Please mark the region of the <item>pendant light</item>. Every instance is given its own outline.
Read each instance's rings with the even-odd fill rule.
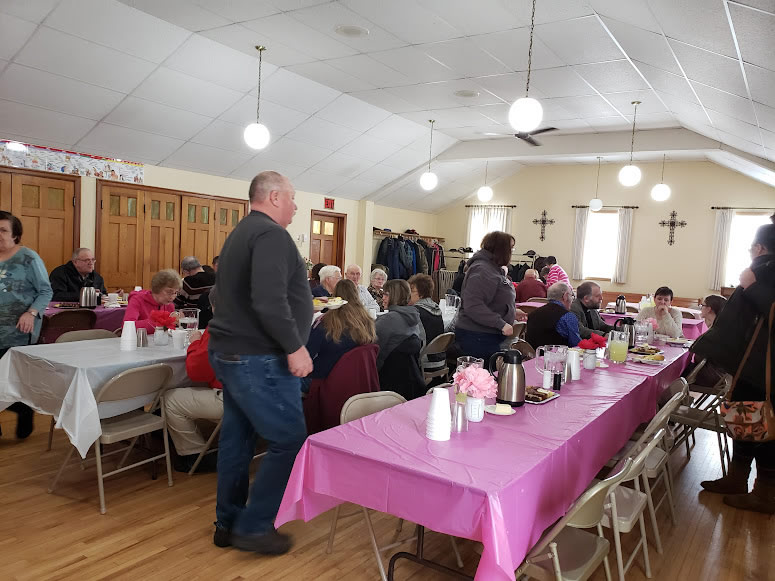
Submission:
[[[258,81],[256,117],[256,122],[248,125],[245,129],[243,135],[244,141],[250,148],[258,150],[264,149],[268,144],[270,140],[270,133],[267,127],[260,122],[260,104],[261,84],[262,54],[267,48],[263,46],[255,46],[259,53]]]
[[[598,197],[599,182],[599,178],[601,162],[602,157],[598,157],[598,165],[595,196],[589,203],[589,209],[594,212],[597,212],[601,210],[603,206],[603,202]]]
[[[492,199],[494,194],[492,188],[487,185],[488,162],[487,160],[485,171],[485,178],[484,185],[479,188],[477,192],[477,196],[479,201],[484,202],[488,202]]]
[[[430,138],[429,153],[428,170],[421,175],[420,180],[420,185],[424,190],[429,191],[435,189],[438,184],[438,178],[436,174],[431,171],[432,149],[433,125],[434,127],[435,120],[429,120],[430,126]]]
[[[533,40],[535,23],[536,0],[532,1],[532,11],[530,31],[526,88],[526,96],[517,100],[511,105],[508,115],[508,120],[513,129],[521,133],[528,133],[536,129],[541,123],[543,116],[543,110],[541,104],[535,99],[529,97],[529,88],[532,63]]]
[[[641,171],[637,166],[633,165],[633,155],[636,117],[637,113],[637,106],[642,103],[639,101],[633,101],[634,109],[632,132],[631,144],[630,163],[622,167],[618,175],[619,181],[624,187],[631,187],[637,185],[641,179]]]
[[[663,154],[662,175],[661,182],[653,187],[651,191],[651,196],[653,200],[660,202],[665,201],[669,198],[671,194],[671,190],[670,186],[664,183],[664,174],[666,154]]]

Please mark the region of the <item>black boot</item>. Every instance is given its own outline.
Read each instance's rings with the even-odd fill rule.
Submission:
[[[744,461],[733,459],[729,466],[728,471],[726,476],[716,480],[701,482],[701,486],[708,492],[731,495],[738,494],[744,494],[748,492],[748,479],[751,469],[752,459]]]
[[[763,469],[757,467],[757,477],[751,493],[743,494],[728,495],[724,496],[724,503],[733,507],[772,515],[775,514],[775,469]]]
[[[34,412],[30,407],[20,402],[16,402],[7,408],[17,414],[18,418],[16,432],[16,437],[19,439],[26,439],[32,432],[34,427],[33,420]]]

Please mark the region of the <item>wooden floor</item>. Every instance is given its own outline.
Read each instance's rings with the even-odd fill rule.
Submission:
[[[46,494],[47,484],[70,446],[63,432],[56,431],[52,452],[46,452],[48,417],[36,416],[36,432],[25,441],[14,441],[15,414],[2,411],[0,419],[4,435],[0,440],[0,580],[194,579],[209,580],[376,580],[378,575],[360,515],[341,519],[332,555],[324,552],[331,516],[328,512],[308,523],[292,522],[280,529],[295,538],[295,548],[282,557],[261,557],[231,549],[220,549],[212,545],[216,475],[198,475],[192,478],[175,472],[175,486],[169,489],[163,474],[155,482],[143,467],[114,477],[106,482],[107,515],[99,515],[95,469],[81,470],[77,464],[66,471],[55,494]],[[720,472],[715,436],[701,433],[688,465],[683,451],[672,458],[676,476],[678,524],[672,527],[665,511],[659,518],[666,553],[659,555],[650,543],[654,579],[689,581],[736,580],[775,581],[775,518],[725,507],[720,496],[698,492],[700,480],[717,477]],[[429,532],[426,538],[426,556],[455,567],[447,537]],[[396,580],[441,580],[449,578],[403,561],[396,569]],[[391,537],[396,523],[395,517],[372,513],[378,537],[386,543]],[[474,542],[459,540],[466,572],[474,574],[478,559]],[[631,581],[646,579],[639,559],[626,577]],[[601,568],[593,579],[606,579]]]

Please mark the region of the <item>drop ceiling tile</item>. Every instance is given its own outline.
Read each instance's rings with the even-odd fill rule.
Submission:
[[[708,110],[708,113],[714,125],[718,130],[748,141],[761,144],[761,136],[758,127],[738,120],[734,118],[716,111]]]
[[[285,12],[297,10],[329,2],[331,0],[270,0],[268,1],[281,11]]]
[[[337,152],[344,154],[359,157],[374,163],[379,162],[391,155],[400,149],[401,145],[373,137],[367,134],[362,134]]]
[[[650,0],[649,4],[668,38],[677,40],[717,53],[730,57],[737,57],[732,36],[723,7],[718,5],[711,8],[705,0],[683,0],[679,2],[672,0]]]
[[[679,42],[671,40],[670,43],[688,78],[730,93],[745,97],[747,93],[738,59],[731,58]]]
[[[46,27],[41,25],[17,56],[15,62],[128,94],[155,69],[155,64]]]
[[[582,97],[567,97],[542,100],[542,104],[549,105],[557,105],[563,109],[579,117],[602,117],[615,115],[618,112],[610,106],[605,100],[599,96],[586,96]]]
[[[196,4],[213,13],[218,14],[233,22],[240,22],[268,16],[275,14],[286,9],[276,5],[279,3],[268,0],[196,0]],[[299,6],[295,6],[287,9],[292,9]]]
[[[0,59],[0,73],[5,70],[5,69],[9,63],[9,61]]]
[[[0,98],[47,109],[96,120],[100,119],[110,112],[126,96],[121,93],[86,84],[69,78],[11,63],[0,76]]]
[[[365,133],[365,135],[400,145],[405,146],[427,133],[427,128],[423,125],[417,124],[402,117],[397,115],[392,115]]]
[[[369,56],[406,76],[416,83],[422,83],[452,80],[458,78],[458,74],[448,67],[433,59],[416,47],[406,47],[391,50],[372,53]]]
[[[164,166],[180,166],[190,168],[207,173],[213,173],[219,175],[228,175],[253,157],[246,153],[224,150],[196,143],[188,142],[181,147],[163,161]]]
[[[557,67],[559,68],[545,69],[531,72],[531,88],[534,87],[544,95],[549,98],[594,95],[595,91],[583,78],[576,73],[572,67]]]
[[[258,33],[262,43],[266,43],[270,47],[276,42],[281,42],[297,41],[292,43],[296,50],[315,60],[321,60],[346,56],[356,54],[356,50],[351,47],[315,30],[299,21],[294,19],[288,14],[278,14],[268,17],[242,22],[243,26]]]
[[[118,0],[125,4],[187,30],[196,32],[228,25],[234,22],[227,18],[205,9],[189,0],[165,0],[161,3],[157,0]]]
[[[749,99],[721,91],[712,87],[707,86],[697,82],[693,82],[692,84],[703,105],[707,108],[720,112],[750,124],[756,124],[756,119],[754,114],[753,105]]]
[[[239,92],[163,67],[159,67],[133,92],[135,96],[214,118],[221,114],[238,101],[242,96]]]
[[[620,59],[624,55],[595,17],[590,16],[573,20],[557,22],[536,26],[536,35],[544,43],[567,64],[581,64],[599,62]]]
[[[553,119],[546,116],[541,124],[542,127],[554,127],[559,130],[554,135],[589,132],[591,128],[587,119]]]
[[[728,133],[721,131],[717,132],[719,141],[727,145],[748,153],[761,157],[765,156],[765,148],[759,143],[754,143],[742,138],[738,135]]]
[[[765,129],[760,132],[762,133],[763,141],[765,148],[770,149],[775,149],[775,132],[766,131]]]
[[[303,23],[321,33],[349,46],[359,52],[365,53],[395,48],[406,45],[406,43],[370,21],[337,2],[326,2],[312,7],[295,10],[290,13],[291,17]],[[336,32],[337,27],[344,24],[363,27],[369,31],[368,35],[361,37],[349,37],[341,35]]]
[[[290,132],[288,133],[288,137],[294,140],[313,145],[334,150],[337,150],[357,137],[359,133],[351,129],[338,125],[317,117],[310,117]]]
[[[287,133],[296,127],[310,116],[305,113],[299,112],[266,100],[261,101],[261,122],[267,126],[273,139]],[[246,95],[232,107],[220,116],[220,120],[244,127],[248,124],[256,121],[256,97],[252,95]]]
[[[642,115],[639,108],[636,124],[638,129],[654,129],[680,127],[680,123],[676,119],[674,115],[667,111],[654,113],[646,113]],[[632,115],[627,116],[629,125],[631,126]]]
[[[195,143],[212,146],[224,150],[239,152],[247,155],[251,157],[256,155],[257,151],[247,146],[243,138],[244,126],[239,125],[218,120],[214,120],[189,140]],[[281,137],[270,133],[270,142],[275,141]]]
[[[617,110],[623,114],[628,115],[632,114],[634,109],[632,102],[637,100],[642,102],[638,106],[638,115],[654,113],[663,113],[667,111],[666,107],[650,89],[645,91],[632,91],[617,93],[607,93],[603,95]]]
[[[775,0],[735,0],[738,4],[742,4],[751,7],[755,8],[775,14]]]
[[[0,0],[0,12],[6,13],[33,23],[40,23],[50,12],[60,0],[37,0],[33,1],[25,0]]]
[[[300,76],[284,69],[280,69],[262,84],[262,98],[304,113],[312,114],[320,110],[339,96],[340,92]]]
[[[447,128],[472,127],[491,125],[493,120],[481,114],[478,107],[461,107],[448,109],[407,113],[403,116],[420,124],[424,118],[434,119],[435,123],[434,127],[440,130]]]
[[[326,194],[351,179],[348,177],[310,169],[294,178],[293,183],[296,189],[308,192],[322,194]]]
[[[426,149],[424,153],[415,149],[406,148],[399,151],[385,159],[381,164],[405,171],[410,171],[428,162],[428,153],[427,149],[428,145],[427,140],[425,145]]]
[[[622,131],[631,129],[631,122],[620,116],[611,116],[607,117],[596,117],[588,118],[584,121],[597,132]]]
[[[695,101],[684,100],[669,94],[664,93],[660,96],[671,112],[677,116],[682,121],[688,118],[702,118],[705,125],[710,123],[701,105]]]
[[[211,122],[209,117],[139,98],[129,96],[105,118],[105,122],[183,140],[188,140]]]
[[[10,133],[28,136],[35,140],[49,140],[61,143],[74,144],[94,126],[95,122],[91,120],[8,101],[0,100],[0,134]]]
[[[408,102],[392,94],[385,89],[380,89],[376,90],[351,92],[350,95],[362,101],[394,113],[401,113],[409,111],[415,111],[421,109],[422,107]]]
[[[264,54],[264,61],[280,67],[318,60],[299,51],[288,44],[274,40],[269,44],[267,38],[240,24],[234,24],[200,32],[200,34],[215,41],[251,56],[255,55],[255,46],[260,43],[268,43],[268,49]]]
[[[666,39],[660,34],[642,29],[637,27],[604,18],[604,22],[626,53],[631,59],[640,61],[662,70],[678,75],[682,74],[674,56]]]
[[[169,23],[117,2],[106,2],[102,0],[62,0],[46,19],[45,25],[92,42],[156,63],[160,63],[171,54],[189,36],[189,32]]]
[[[443,15],[444,19],[464,35],[469,36],[517,28],[526,24],[517,14],[511,3],[500,0],[480,0],[475,3],[465,0],[419,0],[418,3],[434,13]]]
[[[345,198],[359,200],[379,189],[380,184],[364,180],[359,178],[351,180],[344,184],[333,189],[331,193]]]
[[[407,76],[380,62],[368,55],[363,54],[326,61],[326,63],[371,85],[371,88],[380,88],[401,85],[412,84],[413,80]]]
[[[304,172],[306,168],[301,166],[283,163],[267,159],[261,155],[257,155],[234,171],[232,172],[231,177],[247,180],[252,180],[258,173],[268,170],[276,171],[287,177],[292,181],[297,176]]]
[[[634,60],[634,64],[646,78],[654,89],[661,93],[667,93],[678,97],[687,101],[696,102],[696,97],[687,79],[682,74],[676,75],[644,63]]]
[[[649,9],[647,2],[633,2],[623,3],[619,0],[590,0],[590,4],[601,16],[607,25],[611,22],[618,24],[624,24],[630,27],[637,27],[641,30],[660,33],[660,26]],[[615,34],[620,42],[622,40]]]
[[[442,131],[434,131],[432,149],[432,155],[437,156],[452,145],[456,143],[455,139],[447,135]],[[426,124],[426,135],[419,138],[407,146],[408,149],[412,149],[421,153],[427,157],[428,153],[430,132],[428,131],[428,127]]]
[[[0,57],[6,60],[10,60],[24,45],[36,29],[36,25],[33,23],[8,14],[0,13]]]
[[[319,83],[338,91],[349,92],[375,89],[376,85],[348,73],[331,65],[331,61],[315,61],[286,67],[286,69],[303,77]]]
[[[104,155],[103,152],[115,155],[123,159],[143,159],[163,160],[184,144],[184,141],[156,134],[149,133],[105,123],[100,123],[75,145],[79,148],[90,151],[98,155]]]
[[[268,160],[274,160],[283,163],[306,167],[310,167],[323,159],[332,153],[332,149],[320,147],[314,145],[293,140],[287,137],[282,138],[270,144],[267,148],[261,155]]]
[[[487,95],[484,103],[482,103],[481,96],[478,100],[479,104],[490,104],[498,102],[507,103],[511,103],[517,99],[525,96],[526,76],[523,72],[513,73],[474,78],[469,80],[483,89],[495,96],[498,100],[494,100]],[[537,98],[544,96],[542,92],[536,89],[531,78],[531,96]],[[463,104],[462,100],[459,104]]]
[[[745,65],[746,76],[750,87],[752,99],[757,102],[762,103],[771,107],[775,107],[775,72],[752,65]]]
[[[536,25],[558,21],[566,21],[592,15],[594,13],[590,6],[588,0],[564,0],[561,2],[548,2],[538,3],[536,11]],[[531,9],[532,7],[530,2],[520,2],[516,3],[512,2],[514,9],[526,25],[529,25],[531,16]]]
[[[21,143],[68,150],[73,150],[73,143],[60,143],[50,139],[35,138],[27,135],[22,135],[4,131],[1,138],[11,141],[17,141]],[[81,152],[85,154],[89,152]]]
[[[471,41],[477,46],[501,61],[512,71],[526,71],[527,67],[529,43],[529,28],[525,27],[471,37]],[[564,62],[559,58],[540,40],[534,37],[533,53],[531,66],[532,70],[561,66]]]
[[[395,168],[382,164],[376,164],[359,175],[358,178],[369,182],[384,184],[392,182],[402,176],[405,172],[403,170]]]
[[[762,128],[775,133],[775,108],[766,106],[759,103],[754,103],[754,105],[759,124]]]
[[[471,80],[461,80],[457,81],[430,83],[386,89],[386,92],[410,103],[416,107],[423,110],[448,108],[472,105],[479,105],[503,103],[502,99],[486,91],[481,91],[477,83]],[[454,94],[460,90],[480,92],[477,96],[470,98],[458,96]]]
[[[322,160],[311,169],[340,176],[345,176],[349,178],[353,178],[364,171],[375,165],[375,162],[363,158],[345,154],[337,151]]]
[[[649,89],[648,85],[633,66],[625,59],[621,60],[575,66],[575,70],[600,93],[615,93],[627,91],[635,91]]]
[[[450,24],[440,15],[420,5],[414,0],[394,0],[387,2],[380,0],[341,0],[345,6],[383,28],[408,44],[418,44],[446,40],[462,36],[462,32]]]
[[[359,132],[365,132],[390,116],[390,113],[348,95],[342,95],[319,111],[316,116],[339,125],[350,128]]]
[[[479,48],[470,40],[466,38],[452,40],[422,45],[416,47],[454,71],[461,77],[479,76],[501,74],[512,72],[506,65]]]

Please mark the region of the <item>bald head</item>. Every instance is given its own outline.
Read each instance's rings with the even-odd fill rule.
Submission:
[[[525,271],[524,275],[524,279],[537,279],[538,277],[538,271],[534,269],[529,269]]]
[[[297,208],[295,201],[295,191],[289,180],[278,172],[272,171],[264,171],[255,176],[251,182],[249,190],[250,209],[264,213],[285,228],[291,223]]]
[[[286,185],[287,179],[279,173],[274,171],[265,171],[256,175],[251,182],[249,190],[249,199],[251,203],[255,202],[259,203],[264,202],[268,199],[269,195],[272,190],[281,190]]]

